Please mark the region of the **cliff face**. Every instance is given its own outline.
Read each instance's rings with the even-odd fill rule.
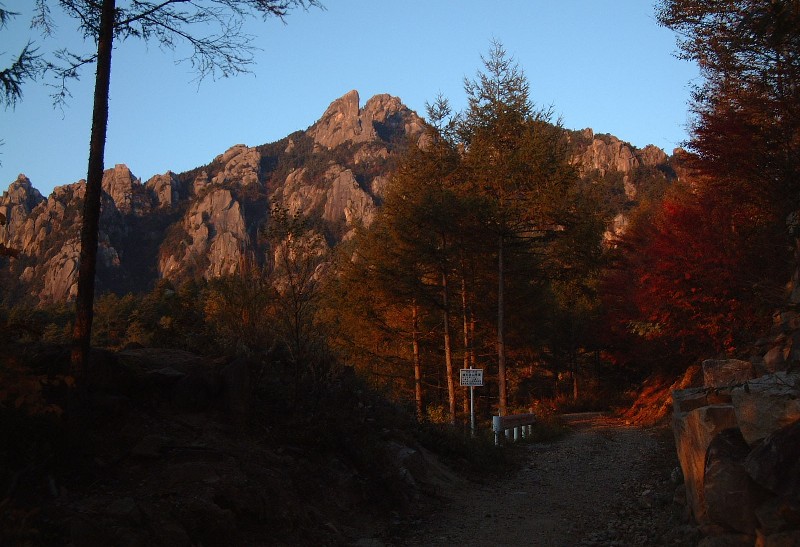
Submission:
[[[330,246],[351,236],[357,226],[371,224],[403,143],[421,139],[425,122],[397,98],[385,94],[373,97],[361,108],[359,94],[355,90],[332,102],[318,122],[277,142],[254,147],[238,144],[213,159],[209,164],[179,175],[168,171],[143,183],[123,164],[107,170],[103,180],[103,198],[97,280],[98,291],[148,291],[160,277],[177,281],[193,277],[211,278],[235,272],[245,258],[266,261],[270,251],[260,231],[269,224],[270,209],[277,205],[315,219],[315,225]],[[59,302],[75,297],[78,266],[80,213],[85,185],[83,181],[57,187],[46,200],[22,174],[0,198],[0,214],[6,215],[7,225],[0,227],[0,243],[22,251],[19,257],[0,264],[2,283],[15,293],[6,300],[27,299],[31,302]],[[575,162],[587,177],[600,177],[619,172],[625,179],[625,194],[632,200],[638,191],[633,177],[637,169],[667,163],[667,156],[654,146],[639,150],[611,136],[595,136],[589,129],[575,135]]]
[[[664,151],[651,144],[640,150],[610,135],[602,135],[596,136],[591,129],[584,129],[580,134],[580,140],[584,144],[575,156],[574,161],[583,176],[589,176],[593,173],[603,176],[612,171],[622,174],[625,194],[628,199],[637,199],[637,187],[632,180],[631,174],[638,169],[668,164],[668,157]]]
[[[360,108],[358,92],[352,91],[333,102],[316,124],[279,142],[252,148],[236,144],[207,165],[184,174],[163,173],[143,183],[123,164],[107,170],[104,177],[97,290],[133,291],[146,290],[159,278],[179,280],[194,276],[211,278],[235,272],[247,253],[263,261],[269,252],[258,233],[268,222],[271,206],[280,204],[291,211],[320,218],[320,227],[330,245],[349,236],[358,224],[370,224],[386,183],[399,143],[422,136],[425,122],[393,96],[377,95]],[[8,221],[0,230],[0,243],[23,252],[18,259],[10,259],[4,268],[4,279],[13,280],[17,296],[41,303],[58,302],[75,297],[79,251],[79,227],[84,181],[57,187],[46,200],[22,174],[0,198],[0,211]]]

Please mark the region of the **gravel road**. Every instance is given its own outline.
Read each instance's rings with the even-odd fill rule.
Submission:
[[[491,484],[472,484],[451,494],[441,508],[409,530],[407,535],[394,545],[465,546],[625,546],[694,545],[698,539],[694,527],[682,523],[680,507],[672,502],[676,486],[670,479],[671,471],[678,465],[669,431],[662,428],[642,429],[596,413],[568,415],[564,418],[573,431],[556,442],[527,444],[526,464],[513,476]]]

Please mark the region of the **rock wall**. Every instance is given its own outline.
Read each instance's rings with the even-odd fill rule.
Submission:
[[[625,193],[627,198],[632,200],[636,198],[638,189],[631,179],[631,173],[636,169],[643,167],[654,167],[668,163],[668,157],[664,151],[654,145],[649,145],[640,150],[621,140],[616,137],[609,135],[596,136],[592,130],[587,128],[580,133],[582,140],[589,143],[574,156],[573,161],[582,175],[586,176],[593,172],[597,172],[601,177],[611,171],[622,173]]]
[[[767,371],[764,361],[708,360],[703,363],[704,386],[673,392],[673,430],[684,479],[685,496],[692,515],[709,537],[708,541],[745,541],[737,544],[784,545],[800,545],[800,370]]]
[[[247,235],[241,206],[228,189],[216,188],[208,192],[192,206],[182,220],[182,227],[190,239],[189,244],[162,250],[159,261],[159,273],[162,278],[171,278],[186,263],[208,263],[201,273],[206,279],[234,273],[240,262],[247,245]]]
[[[0,199],[0,212],[6,219],[6,226],[0,226],[0,243],[12,248],[21,249],[23,246],[20,235],[28,217],[35,207],[44,200],[40,192],[33,187],[29,179],[24,175],[20,174],[16,180],[10,184],[8,189]]]
[[[170,209],[178,203],[181,197],[179,189],[179,183],[176,174],[168,170],[165,174],[152,176],[145,184],[146,189],[150,192],[153,197],[155,207]]]

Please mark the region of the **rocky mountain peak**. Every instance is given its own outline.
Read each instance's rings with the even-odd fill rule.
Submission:
[[[7,191],[5,191],[0,199],[0,205],[8,206],[23,205],[29,210],[31,210],[40,202],[45,200],[37,189],[33,187],[31,182],[25,174],[19,174],[16,180],[10,184]]]
[[[388,140],[393,131],[405,130],[407,135],[416,139],[423,133],[424,123],[420,117],[408,108],[396,97],[386,94],[379,94],[368,100],[363,109],[360,108],[360,98],[357,90],[353,90],[332,102],[320,120],[308,129],[308,133],[319,146],[330,149],[349,141],[355,143],[371,141],[380,138]]]
[[[243,144],[237,144],[230,148],[224,153],[216,157],[214,161],[224,164],[224,168],[215,176],[211,182],[215,184],[238,183],[244,186],[248,186],[259,182],[259,177],[261,156],[255,148],[250,148]]]
[[[639,159],[643,165],[650,167],[656,166],[664,164],[668,161],[668,156],[663,150],[654,145],[647,145],[637,153]]]
[[[360,98],[357,90],[352,90],[331,103],[323,115],[309,130],[309,134],[314,140],[316,144],[326,148],[333,148],[349,140],[357,139],[362,134],[362,126],[359,117],[359,104]]]
[[[271,251],[259,232],[268,220],[272,205],[279,205],[313,219],[327,242],[332,245],[353,236],[357,227],[371,224],[390,179],[395,157],[404,141],[419,142],[425,134],[425,122],[398,98],[387,94],[374,95],[361,107],[359,93],[353,90],[332,102],[320,119],[305,132],[299,131],[282,140],[258,146],[234,145],[204,166],[179,174],[168,171],[142,184],[125,164],[119,164],[103,173],[103,201],[98,254],[98,286],[100,291],[135,292],[163,277],[174,281],[200,277],[208,279],[234,273],[245,255],[264,261]],[[0,229],[0,243],[20,251],[20,257],[0,268],[0,286],[18,284],[27,295],[42,302],[58,302],[74,297],[78,263],[80,213],[86,185],[85,180],[56,187],[46,201],[23,174],[0,197],[0,211],[8,220]],[[621,178],[627,199],[635,199],[640,168],[658,167],[668,159],[661,149],[650,146],[640,150],[612,136],[587,130],[572,133],[575,164],[584,174],[600,180],[609,172],[614,180]],[[628,218],[621,211],[610,228],[623,231]]]
[[[134,187],[138,182],[136,178],[127,166],[123,164],[117,164],[114,168],[106,170],[103,177],[102,184],[103,191],[107,193],[111,198],[119,211],[126,214],[131,212]]]
[[[628,199],[636,199],[638,189],[633,182],[631,175],[635,170],[644,167],[655,167],[668,163],[668,156],[664,151],[653,145],[648,145],[642,149],[638,149],[632,145],[619,139],[613,135],[601,134],[595,134],[592,129],[588,128],[577,133],[585,144],[579,147],[579,152],[573,157],[573,163],[578,166],[580,173],[585,176],[596,172],[601,178],[609,172],[622,173],[625,194]]]
[[[0,197],[0,213],[6,218],[6,224],[0,228],[0,243],[12,247],[18,246],[19,241],[13,241],[13,234],[18,233],[33,209],[44,200],[40,192],[32,186],[31,182],[24,174],[20,174],[17,178]]]
[[[176,205],[180,197],[179,188],[179,183],[176,174],[171,171],[165,173],[160,175],[156,175],[149,179],[145,184],[146,189],[153,195],[155,199],[156,207],[165,208],[171,208]]]

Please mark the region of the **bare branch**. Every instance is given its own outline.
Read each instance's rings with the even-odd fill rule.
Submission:
[[[318,0],[130,0],[125,6],[116,8],[114,31],[116,36],[123,39],[132,38],[156,41],[161,49],[176,51],[182,45],[190,46],[191,52],[176,62],[188,62],[196,74],[198,83],[210,75],[213,79],[250,72],[254,52],[258,49],[253,45],[254,37],[243,31],[245,23],[251,17],[284,19],[293,8],[309,9],[313,7],[324,8]],[[95,57],[61,50],[56,53],[56,60],[48,64],[58,80],[53,98],[56,105],[62,105],[70,96],[67,85],[69,80],[78,78],[80,68],[95,61]],[[59,0],[59,4],[68,16],[78,21],[81,30],[87,38],[95,38],[99,24],[100,3],[95,0]],[[36,0],[36,16],[32,24],[50,35],[54,28],[47,0]]]
[[[134,1],[134,6],[145,8],[141,12],[137,13],[119,21],[114,25],[119,28],[127,26],[136,21],[147,18],[169,5],[177,3],[186,3],[191,0],[166,0],[161,3],[153,5],[152,3],[146,2]]]
[[[69,91],[68,85],[70,80],[78,80],[80,76],[80,70],[83,66],[94,64],[97,58],[96,54],[84,57],[74,54],[65,49],[62,49],[55,52],[55,56],[58,62],[54,63],[48,63],[46,69],[54,74],[58,82],[57,84],[46,84],[56,90],[51,95],[54,106],[63,108],[67,101],[72,95]]]
[[[56,29],[52,19],[49,6],[46,0],[36,0],[36,3],[34,12],[34,16],[31,23],[31,28],[39,28],[45,37],[52,35]]]

